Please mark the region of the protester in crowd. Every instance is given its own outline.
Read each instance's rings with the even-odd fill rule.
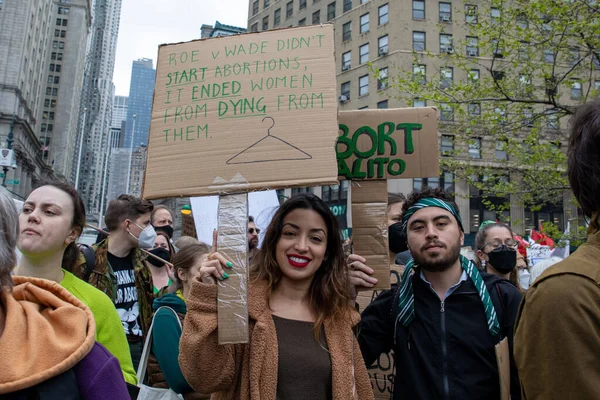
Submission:
[[[540,261],[531,267],[529,285],[533,285],[537,278],[543,274],[545,270],[564,260],[558,256],[553,256],[548,259]]]
[[[11,272],[16,262],[15,248],[20,231],[17,211],[12,199],[0,190],[0,353],[3,361],[0,370],[0,397],[11,399],[46,399],[48,394],[54,399],[80,398],[84,400],[126,400],[130,399],[117,359],[101,345],[95,342],[95,328],[94,317],[89,308],[57,283],[44,279],[16,276],[11,279]],[[47,210],[56,209],[54,205]]]
[[[182,372],[191,386],[197,391],[215,394],[216,398],[247,399],[261,398],[280,399],[374,399],[368,375],[352,330],[359,321],[359,316],[350,303],[348,274],[342,247],[337,220],[324,202],[313,194],[301,193],[287,200],[277,211],[267,230],[262,248],[252,266],[248,288],[249,344],[218,345],[217,306],[217,282],[229,280],[228,270],[238,268],[219,253],[213,253],[201,264],[200,275],[193,281],[190,293],[186,298],[188,309],[181,339],[179,360]]]
[[[155,300],[152,306],[155,312],[152,345],[153,354],[150,358],[148,369],[150,385],[160,388],[169,388],[179,394],[184,394],[185,400],[208,397],[194,392],[185,379],[180,369],[178,360],[179,352],[179,344],[182,332],[180,326],[183,325],[187,309],[185,300],[189,295],[193,279],[198,275],[201,263],[206,260],[210,249],[206,244],[198,242],[184,247],[175,257],[175,265],[177,290],[175,294],[167,294]]]
[[[93,246],[95,253],[95,262],[93,272],[89,277],[88,282],[106,293],[113,301],[121,320],[129,345],[134,367],[137,369],[143,346],[143,335],[150,326],[154,296],[151,272],[145,262],[147,256],[141,249],[153,249],[157,234],[150,223],[153,204],[149,201],[123,194],[109,203],[105,218],[107,226],[110,231],[110,236],[99,244]],[[85,278],[86,261],[82,254],[73,272],[77,277]]]
[[[174,272],[171,267],[158,259],[148,256],[146,260],[151,271],[153,286],[153,291],[156,296],[162,288],[170,286],[172,284],[174,276]],[[157,234],[154,247],[150,252],[163,260],[167,261],[172,264],[175,256],[175,251],[167,234],[163,231],[158,231]]]
[[[510,281],[522,293],[524,293],[518,278],[517,265],[518,251],[517,253],[518,242],[514,240],[514,234],[508,225],[500,222],[489,221],[485,221],[480,227],[475,239],[476,254],[478,267],[489,273],[493,274]]]
[[[459,253],[464,241],[464,232],[458,209],[451,196],[441,189],[428,189],[411,193],[403,208],[403,227],[413,259],[408,262],[401,283],[377,297],[363,312],[358,337],[363,356],[367,365],[372,365],[380,355],[394,349],[396,372],[394,380],[394,399],[498,399],[500,391],[499,376],[494,348],[505,336],[512,345],[512,328],[521,295],[513,285],[495,275],[481,274],[473,263]],[[511,399],[521,399],[517,371],[511,367]],[[352,255],[349,260],[353,268],[368,275],[370,269]],[[354,281],[358,289],[366,285]]]
[[[24,204],[19,219],[20,230],[18,240],[18,247],[23,255],[15,272],[16,275],[47,279],[58,283],[88,307],[93,314],[96,326],[96,340],[103,345],[118,359],[126,381],[135,385],[137,380],[127,342],[119,316],[112,302],[104,293],[76,277],[68,271],[78,262],[79,252],[76,242],[85,225],[85,207],[78,193],[71,185],[58,181],[52,181],[43,184],[31,192]]]
[[[175,246],[178,252],[189,245],[201,243],[199,240],[194,237],[188,236],[182,236],[175,242]]]
[[[154,228],[156,232],[164,231],[171,240],[174,234],[173,223],[174,219],[173,214],[169,209],[169,208],[163,205],[156,205],[151,214],[151,223]]]
[[[402,209],[403,205],[406,201],[406,197],[401,193],[388,193],[388,206],[386,212],[389,230],[388,235],[389,247],[392,258],[397,265],[405,265],[411,257],[406,244],[406,237],[401,230],[402,220]]]
[[[526,256],[519,251],[518,250],[517,257],[517,263],[518,275],[519,283],[523,291],[525,291],[529,288],[530,284],[530,269],[529,269]]]
[[[258,251],[259,238],[258,238],[260,231],[257,227],[252,216],[248,216],[248,248],[249,252],[248,258],[250,262],[253,259]]]
[[[595,100],[580,107],[573,118],[571,136],[569,142],[567,171],[572,191],[584,214],[590,220],[587,241],[563,261],[553,266],[535,280],[524,297],[516,324],[515,337],[515,357],[520,374],[525,398],[550,400],[567,399],[597,399],[600,392],[600,370],[599,366],[600,338],[598,331],[600,316],[600,228],[600,119],[600,100]]]

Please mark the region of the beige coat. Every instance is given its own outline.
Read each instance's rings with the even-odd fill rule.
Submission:
[[[276,400],[278,364],[278,344],[276,330],[268,305],[266,284],[262,283],[250,284],[248,299],[250,344],[246,345],[218,345],[217,324],[217,286],[204,284],[195,280],[187,300],[188,310],[180,344],[179,364],[186,379],[196,392],[213,393],[212,399],[227,400]],[[352,327],[358,324],[360,318],[357,312],[352,311],[347,320],[332,321],[327,319],[324,325],[326,341],[331,355],[332,369],[332,391],[334,400],[353,400],[353,388],[356,387],[357,399],[373,399],[373,394],[369,379],[359,346],[352,332]]]
[[[598,399],[600,395],[600,232],[588,235],[588,241],[568,258],[546,270],[533,284],[523,298],[515,326],[514,347],[514,355],[520,378],[524,400]]]

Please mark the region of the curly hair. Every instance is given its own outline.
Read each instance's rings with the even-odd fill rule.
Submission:
[[[282,204],[274,216],[266,231],[261,251],[253,258],[250,273],[250,280],[263,280],[268,283],[270,295],[276,289],[281,281],[283,274],[276,260],[276,248],[282,234],[284,217],[296,209],[304,209],[316,211],[323,219],[327,228],[327,246],[324,261],[315,274],[310,287],[310,307],[316,318],[314,329],[315,337],[319,340],[320,332],[325,320],[329,318],[343,318],[350,309],[349,304],[350,299],[349,288],[348,268],[345,260],[342,243],[339,232],[339,225],[336,218],[325,203],[318,197],[310,193],[301,193],[292,197]]]

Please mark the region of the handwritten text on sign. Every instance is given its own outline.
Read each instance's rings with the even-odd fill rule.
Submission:
[[[438,175],[437,140],[437,114],[434,108],[416,108],[408,109],[368,110],[340,112],[339,118],[339,136],[337,146],[338,174],[342,178],[355,180],[426,177]]]
[[[334,145],[337,135],[337,111],[332,25],[323,25],[232,36],[160,46],[144,194],[147,198],[217,194],[306,185],[312,186],[334,183],[337,176]]]

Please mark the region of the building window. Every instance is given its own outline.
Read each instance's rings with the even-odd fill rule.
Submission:
[[[312,14],[312,24],[319,24],[320,22],[320,10],[318,10]]]
[[[66,32],[65,30],[61,30],[60,35],[61,38],[65,38],[66,36]]]
[[[451,22],[452,20],[452,7],[451,3],[444,2],[440,2],[439,5],[439,20],[442,22]]]
[[[56,119],[55,118],[55,113],[53,112],[49,112],[49,118],[47,119],[52,120]]]
[[[333,20],[336,16],[336,4],[337,3],[333,2],[327,5],[327,20],[329,21]]]
[[[52,91],[52,96],[57,96],[58,94],[58,90],[57,88],[53,88]]]
[[[453,155],[454,147],[454,136],[450,135],[442,135],[441,140],[441,147],[440,149],[442,156],[451,156]]]
[[[343,25],[343,41],[346,41],[351,40],[351,21],[344,24]]]
[[[384,5],[380,6],[378,10],[378,23],[379,25],[383,25],[388,23],[388,3]]]
[[[450,105],[446,103],[441,103],[440,106],[440,120],[445,121],[454,121],[454,108]]]
[[[521,13],[516,16],[516,25],[520,28],[524,30],[528,29],[528,21],[527,16],[523,13]]]
[[[425,1],[423,0],[413,0],[412,7],[413,7],[412,11],[412,15],[413,19],[418,20],[424,20],[425,18]]]
[[[369,94],[369,88],[368,83],[369,85],[368,79],[368,75],[364,75],[359,78],[359,96],[364,96]]]
[[[378,78],[378,90],[384,90],[388,88],[388,69],[386,66],[385,68],[381,68],[379,71]]]
[[[478,103],[471,103],[469,104],[468,105],[468,112],[469,116],[472,116],[477,117],[481,115],[481,105]]]
[[[493,7],[491,9],[491,20],[492,24],[498,24],[500,23],[501,15],[501,11],[499,8]]]
[[[369,13],[365,14],[360,17],[360,26],[359,31],[361,34],[365,33],[369,31]]]
[[[478,7],[479,6],[475,5],[466,4],[465,7],[465,20],[467,24],[477,24],[478,22]]]
[[[594,88],[596,91],[600,91],[600,80],[595,80],[594,83]]]
[[[496,143],[496,152],[495,152],[497,161],[498,160],[508,160],[508,156],[506,150],[508,146],[508,144],[507,140],[497,140]]]
[[[349,81],[341,84],[341,95],[347,97],[347,99],[350,99],[350,83]]]
[[[251,32],[257,32],[258,30],[258,23],[254,23],[251,27]]]
[[[582,96],[582,85],[581,81],[573,79],[571,83],[571,99],[576,100],[581,100]]]
[[[384,100],[377,103],[377,108],[380,109],[388,109],[388,100]]]
[[[57,53],[56,52],[52,52],[51,55],[51,60],[56,60]]]
[[[52,89],[51,87],[47,87],[46,90],[46,95],[51,95],[51,91]]]
[[[44,107],[50,107],[50,99],[45,99],[44,103]]]
[[[54,37],[59,37],[60,33],[60,30],[59,29],[55,29],[54,33]]]
[[[492,42],[493,55],[498,58],[502,58],[503,56],[503,50],[501,42],[497,39],[492,39],[491,44]]]
[[[305,26],[306,24],[306,18],[304,18],[300,20],[298,24],[300,26]]]
[[[58,47],[58,41],[53,41],[53,49],[57,49]]]
[[[480,75],[480,70],[476,69],[470,69],[468,73],[468,79],[471,84],[476,85],[479,83]]]
[[[479,52],[478,39],[477,37],[467,36],[466,41],[466,55],[470,57],[477,57],[479,56]]]
[[[264,8],[265,8],[269,7],[270,3],[270,0],[264,0]]]
[[[59,42],[59,49],[64,49],[64,42],[60,41],[62,42]]]
[[[259,5],[258,0],[255,0],[253,3],[253,8],[252,15],[256,15],[258,13],[259,9]]]
[[[447,88],[451,86],[452,86],[453,80],[453,68],[451,67],[443,67],[440,69],[441,79],[440,83],[442,88]]]
[[[56,106],[56,102],[57,104],[56,100],[52,99],[50,102],[50,106],[51,108],[55,108]]]
[[[350,69],[351,67],[351,51],[349,51],[342,54],[342,71],[345,71]]]
[[[51,75],[49,75],[47,79],[47,83],[50,84],[54,83],[53,82],[53,76]]]
[[[352,0],[344,0],[343,5],[343,11],[344,13],[351,10],[352,8]]]
[[[274,24],[273,22],[274,27],[277,26],[279,26],[281,18],[281,9],[279,8],[275,10],[274,15]]]
[[[307,0],[300,0],[299,5],[299,10],[302,10],[306,8],[307,4]]]
[[[481,138],[471,138],[468,145],[469,147],[468,153],[470,158],[477,159],[481,159]]]
[[[369,61],[369,45],[368,43],[361,46],[360,45],[359,52],[360,55],[359,60],[359,64],[363,64]]]
[[[524,41],[521,41],[519,46],[518,53],[519,59],[523,61],[526,61],[530,59],[529,50],[529,43]]]
[[[413,64],[413,77],[414,81],[422,85],[426,83],[426,66],[422,64]]]
[[[262,26],[262,30],[268,30],[269,24],[269,16],[265,16],[263,19]]]
[[[555,57],[554,51],[549,49],[548,50],[544,50],[544,61],[548,63],[554,63]]]
[[[421,32],[415,31],[413,33],[413,50],[416,51],[425,51],[426,47],[425,34],[425,32]]]
[[[57,64],[55,68],[56,73],[57,72],[61,72],[61,65],[59,64]]]
[[[414,98],[413,101],[413,107],[416,108],[425,107],[426,105],[426,101],[422,99],[418,98]]]
[[[293,1],[289,1],[286,5],[286,19],[288,19],[292,17],[293,13]]]
[[[61,26],[62,22],[62,19],[58,18],[56,20],[56,24],[57,26]]]
[[[49,64],[49,70],[50,72],[54,72],[55,68],[55,64],[51,64],[53,63]]]
[[[453,52],[453,48],[452,44],[453,40],[452,35],[448,34],[440,34],[439,38],[440,42],[440,53],[451,53]]]
[[[387,35],[380,37],[378,40],[378,52],[379,56],[382,56],[387,55],[389,50],[388,45],[388,35]]]
[[[533,108],[531,107],[525,107],[523,110],[523,125],[526,127],[530,128],[534,126],[533,112]]]

